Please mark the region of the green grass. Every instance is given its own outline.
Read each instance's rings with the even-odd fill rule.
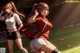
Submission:
[[[55,29],[51,30],[50,35],[49,41],[53,43],[62,53],[80,53],[80,48],[76,49],[74,48],[80,47],[80,27],[73,27],[75,28],[71,28],[59,29]],[[23,39],[23,47],[24,45],[25,49],[26,47],[29,52],[30,53],[31,53],[31,51],[29,47],[29,40],[28,42],[27,38],[23,37],[25,38],[21,38]],[[14,53],[21,53],[21,52],[16,45],[15,43],[14,45]],[[5,47],[7,49],[7,53],[8,53],[8,48],[5,46],[7,46],[6,43],[0,43],[0,47]]]
[[[74,48],[78,47],[80,44],[80,27],[73,27],[75,28],[70,28],[62,29],[52,30],[50,34],[50,39],[49,40],[57,46],[62,53],[66,53]],[[77,51],[76,49],[74,53],[80,53],[80,49],[77,49]],[[74,52],[69,52],[72,53]]]

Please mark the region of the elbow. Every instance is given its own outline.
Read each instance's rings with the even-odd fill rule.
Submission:
[[[23,27],[23,24],[20,25]]]
[[[28,20],[28,23],[32,23],[32,21],[30,20]]]
[[[23,27],[23,24],[20,24],[20,27]]]
[[[28,23],[33,23],[37,20],[34,19],[30,20],[29,18]]]

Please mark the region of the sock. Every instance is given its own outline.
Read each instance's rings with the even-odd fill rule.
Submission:
[[[28,53],[28,51],[26,50],[24,51],[22,52],[24,53]]]
[[[51,53],[56,53],[58,52],[53,50]]]
[[[59,51],[54,51],[54,50],[50,53],[62,53]]]
[[[61,53],[59,50],[58,53]]]

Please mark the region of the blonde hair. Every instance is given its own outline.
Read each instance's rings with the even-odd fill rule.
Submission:
[[[8,3],[4,6],[4,10],[7,8],[11,9],[13,13],[17,13],[20,17],[21,18],[26,16],[18,11],[17,10],[17,9],[14,3],[12,2],[10,2]]]

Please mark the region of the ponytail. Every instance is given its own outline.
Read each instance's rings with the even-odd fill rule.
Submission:
[[[19,15],[21,19],[26,17],[25,16],[25,15],[17,11],[17,9],[14,3],[12,2],[9,3],[12,5],[12,10],[13,12],[18,14]]]

